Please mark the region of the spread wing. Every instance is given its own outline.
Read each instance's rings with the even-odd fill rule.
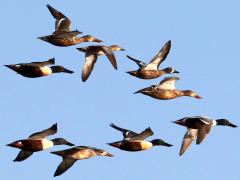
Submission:
[[[168,41],[161,49],[155,57],[153,57],[153,58],[146,67],[145,69],[148,70],[158,70],[159,66],[166,58],[170,50],[171,46],[171,41]]]
[[[111,122],[110,126],[119,131],[122,132],[124,139],[129,138],[131,138],[137,135],[138,135],[138,134],[132,131],[127,129],[121,128],[112,123]]]
[[[127,55],[127,59],[128,58],[133,61],[138,65],[140,69],[146,67],[147,65],[147,64],[141,61],[131,57],[132,56]]]
[[[181,78],[175,77],[167,77],[165,78],[159,83],[158,88],[162,89],[166,89],[173,90],[175,89],[175,82]]]
[[[37,62],[32,62],[28,64],[30,65],[34,65],[35,66],[42,67],[48,65],[54,65],[55,63],[55,59],[53,58],[51,59],[47,60],[49,61]]]
[[[200,144],[208,134],[209,133],[211,129],[211,125],[205,124],[207,125],[202,125],[199,127],[197,137],[196,144]]]
[[[89,53],[86,53],[85,57],[85,61],[82,69],[82,81],[85,82],[87,80],[91,73],[94,67],[94,63],[95,64],[97,59],[97,55]]]
[[[68,158],[64,158],[62,162],[60,163],[55,172],[54,177],[57,176],[61,175],[62,174],[66,171],[71,167],[72,167],[72,166],[76,161],[76,160]]]
[[[100,49],[104,52],[111,63],[114,68],[117,69],[117,64],[113,51],[111,50],[107,47],[103,46],[99,46]]]
[[[180,156],[185,152],[192,142],[193,141],[196,139],[198,131],[197,129],[188,129],[188,130],[185,134],[183,138],[182,144],[181,147],[179,154]]]
[[[131,138],[130,137],[130,141],[140,140],[144,140],[149,137],[153,135],[153,132],[149,126],[148,128],[143,131],[139,134]]]
[[[63,14],[52,7],[48,4],[47,7],[54,18],[56,19],[55,24],[55,32],[53,34],[60,32],[69,32],[70,30],[70,26],[71,22],[70,19],[69,19]]]
[[[57,131],[57,124],[54,124],[54,125],[47,129],[39,132],[33,133],[35,134],[30,135],[28,139],[43,139],[48,136],[55,134]]]
[[[33,153],[34,152],[26,151],[21,150],[17,156],[14,160],[15,161],[19,162],[24,160],[31,156]]]

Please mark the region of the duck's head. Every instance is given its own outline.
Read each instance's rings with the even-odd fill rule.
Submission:
[[[218,125],[229,126],[234,128],[239,127],[235,125],[230,122],[229,120],[225,119],[218,119],[216,120],[217,124]]]
[[[74,146],[74,144],[70,143],[70,142],[63,138],[57,138],[50,140],[52,141],[54,145],[63,145]]]
[[[113,157],[113,155],[104,150],[100,149],[98,149],[94,151],[98,154],[96,155],[104,156]]]
[[[171,67],[168,67],[162,70],[167,74],[179,73],[180,72]]]
[[[83,39],[87,42],[95,42],[100,43],[103,41],[101,40],[96,38],[90,35],[88,35],[81,37]]]
[[[198,99],[202,99],[202,97],[198,95],[198,94],[191,90],[184,90],[186,91],[182,91],[184,96],[188,96],[193,97]]]
[[[118,45],[111,45],[110,47],[112,51],[124,51],[126,50]]]
[[[170,147],[174,145],[169,144],[164,141],[160,139],[155,139],[151,141],[152,145],[155,146],[159,145],[164,146]]]
[[[23,145],[22,140],[17,140],[19,141],[15,141],[9,144],[6,145],[8,146],[21,149],[23,148]]]
[[[152,85],[152,86],[138,90],[139,91],[134,92],[134,94],[140,93],[148,95],[146,94],[149,94],[156,86],[157,85]]]
[[[50,67],[52,71],[52,73],[61,73],[62,72],[71,74],[74,73],[74,72],[65,68],[61,66],[52,66]]]

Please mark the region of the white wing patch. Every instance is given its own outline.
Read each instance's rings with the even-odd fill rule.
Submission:
[[[157,64],[151,63],[149,64],[143,69],[148,70],[158,70]]]
[[[66,18],[62,18],[58,21],[57,28],[59,28],[60,24],[61,26],[62,21],[66,20]]]
[[[42,139],[42,146],[44,150],[49,148],[53,146],[54,145],[53,142],[46,139]]]

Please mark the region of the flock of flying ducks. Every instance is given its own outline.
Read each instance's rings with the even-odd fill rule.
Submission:
[[[47,149],[55,145],[62,145],[75,146],[65,150],[50,152],[62,157],[63,159],[56,170],[54,176],[59,176],[70,168],[76,161],[93,157],[98,155],[112,157],[113,155],[104,150],[93,147],[85,146],[76,146],[63,138],[57,138],[50,140],[45,138],[56,133],[57,133],[57,123],[47,129],[33,134],[26,139],[16,141],[7,145],[21,150],[14,161],[22,161],[30,157],[33,153]],[[90,35],[79,37],[76,36],[83,33],[77,30],[70,31],[71,20],[63,14],[49,5],[47,7],[52,15],[55,19],[55,30],[51,35],[40,37],[38,38],[56,46],[66,47],[85,42],[95,42],[100,43],[102,41]],[[196,140],[196,144],[200,144],[209,133],[212,127],[218,125],[227,126],[235,128],[236,126],[226,119],[218,119],[214,120],[203,116],[195,116],[191,117],[186,117],[173,122],[186,127],[187,131],[183,138],[179,154],[181,157],[193,140]],[[159,145],[169,147],[172,145],[160,139],[156,139],[149,141],[145,140],[154,134],[150,127],[149,127],[139,133],[110,124],[111,127],[119,131],[123,134],[123,139],[119,141],[111,143],[107,143],[111,146],[127,151],[143,151]],[[172,67],[169,67],[159,70],[159,65],[166,59],[171,47],[171,41],[168,41],[150,61],[148,64],[129,56],[126,56],[140,67],[136,70],[127,72],[131,75],[141,79],[152,79],[157,78],[165,74],[180,73]],[[165,77],[159,84],[144,88],[135,92],[136,93],[141,93],[156,99],[167,100],[183,96],[187,96],[201,99],[202,97],[192,90],[177,90],[175,87],[175,82],[180,79],[177,77]],[[55,66],[55,59],[53,58],[47,61],[39,62],[24,63],[5,65],[6,66],[24,77],[33,78],[42,77],[54,73],[72,73],[74,72],[62,66]],[[99,55],[106,55],[108,59],[114,68],[117,69],[117,62],[115,57],[113,51],[121,51],[125,50],[118,45],[107,46],[101,45],[93,45],[76,49],[85,53],[85,61],[82,70],[82,81],[84,82],[89,78]]]

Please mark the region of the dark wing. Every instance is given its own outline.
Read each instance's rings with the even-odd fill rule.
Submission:
[[[156,70],[158,69],[160,64],[165,60],[170,50],[171,46],[171,41],[168,41],[162,48],[158,53],[149,63],[146,68],[147,69],[152,70]]]
[[[112,49],[111,51],[108,47],[102,46],[98,47],[101,48],[101,49],[106,55],[109,60],[114,68],[117,69],[117,64],[113,51],[112,53]]]
[[[141,69],[147,66],[147,64],[141,61],[131,57],[128,55],[127,54],[127,58],[128,58],[136,63],[139,67]]]
[[[153,132],[149,126],[148,128],[143,131],[139,134],[135,136],[130,138],[131,141],[142,140],[144,140],[149,137],[153,135]]]
[[[85,82],[87,80],[91,73],[94,67],[94,63],[95,64],[97,59],[97,55],[89,53],[86,53],[85,57],[85,61],[82,69],[82,81]]]
[[[181,147],[179,154],[180,156],[185,152],[192,142],[193,141],[196,139],[198,131],[197,129],[188,129],[188,130],[185,134],[183,138],[182,144]]]
[[[55,134],[57,131],[57,124],[54,124],[54,125],[47,129],[33,134],[29,136],[28,140],[29,139],[43,139],[48,136]]]
[[[34,152],[26,151],[21,150],[17,156],[14,160],[15,161],[19,162],[24,160],[31,156],[33,153]]]
[[[111,122],[110,126],[119,131],[122,132],[124,139],[129,138],[131,138],[137,135],[138,135],[138,134],[132,131],[127,129],[121,128],[112,123]]]
[[[70,19],[69,19],[63,14],[52,7],[48,4],[47,7],[54,18],[56,19],[55,24],[55,32],[53,34],[60,32],[69,32],[70,30],[70,26],[71,22]]]
[[[30,64],[35,66],[42,67],[48,65],[54,65],[55,63],[55,59],[53,58],[51,59],[47,60],[49,61],[37,62],[31,62]]]
[[[211,124],[207,125],[202,125],[198,128],[198,132],[197,137],[196,144],[200,144],[208,134],[210,132],[211,128]]]
[[[58,176],[62,174],[66,171],[71,167],[72,167],[72,166],[76,161],[77,160],[67,158],[63,158],[63,160],[59,165],[56,170],[54,174],[54,178],[56,176]]]
[[[175,89],[175,82],[181,78],[178,77],[167,77],[165,78],[159,83],[158,88],[162,89],[166,89],[173,90]]]

